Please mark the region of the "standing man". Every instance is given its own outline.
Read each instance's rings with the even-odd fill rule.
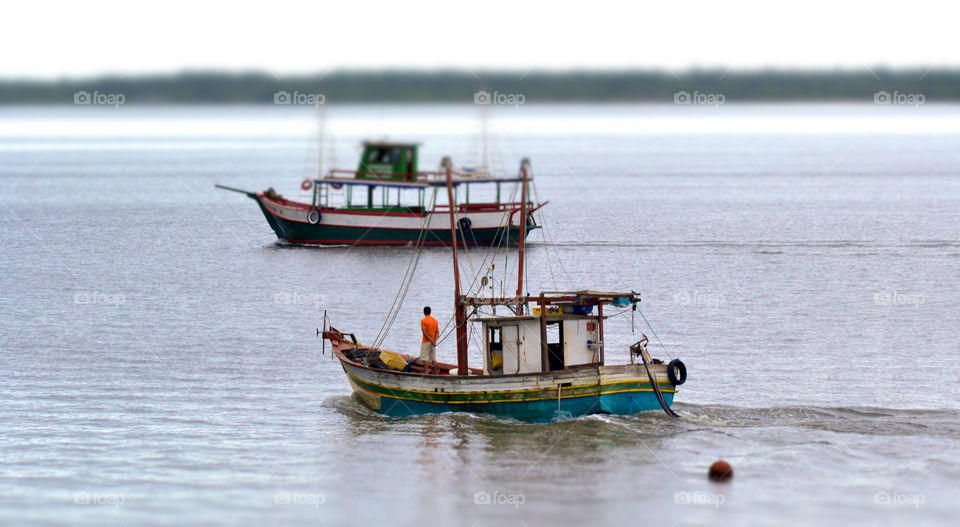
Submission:
[[[423,308],[424,317],[421,321],[421,327],[422,339],[420,355],[419,359],[424,365],[425,372],[429,374],[436,365],[436,345],[439,331],[438,322],[435,318],[431,316],[431,308],[427,306]]]

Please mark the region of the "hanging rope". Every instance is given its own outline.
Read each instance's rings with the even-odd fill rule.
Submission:
[[[544,211],[542,208],[540,214],[541,222],[541,226],[546,244],[547,248],[552,248],[556,257],[557,261],[567,280],[574,289],[579,289],[575,282],[567,271],[560,256],[556,245],[553,240],[552,235],[547,226],[548,222]],[[531,181],[532,188],[538,202],[539,198],[535,182]]]
[[[429,223],[430,214],[425,214],[422,220],[420,230],[416,244],[416,250],[414,258],[409,263],[400,287],[389,310],[386,318],[378,333],[374,343],[374,349],[379,349],[393,325],[400,312],[402,305],[411,286],[422,253],[423,243],[426,237],[428,231],[427,227]],[[435,205],[437,193],[437,189],[434,189],[432,200],[431,211]]]
[[[553,269],[550,256],[549,250],[550,248],[548,244],[543,244],[548,269],[550,273],[552,282],[555,290],[559,290],[556,279]],[[540,202],[539,196],[535,184],[531,181],[531,185],[533,190],[534,200],[535,203]]]
[[[657,340],[663,350],[672,361],[673,358],[669,352],[664,345],[653,328],[647,320],[643,313],[638,309],[637,311],[641,316],[648,327]]]
[[[480,282],[481,273],[485,274],[487,268],[488,262],[495,262],[500,250],[504,250],[508,257],[509,254],[509,225],[508,223],[510,210],[506,208],[501,216],[499,224],[503,226],[503,235],[499,237],[498,243],[492,246],[492,250],[487,250],[481,263],[479,270],[473,270],[473,277],[467,289],[467,295],[473,292],[475,287],[478,292],[482,286]],[[440,344],[455,331],[456,327],[451,327],[454,323],[455,317],[451,316],[439,331],[440,337],[437,341],[438,346]],[[507,201],[512,203],[516,199],[516,195],[519,190],[519,186],[515,186]],[[465,235],[462,229],[458,229],[461,239],[466,247]],[[508,266],[504,264],[505,272]]]

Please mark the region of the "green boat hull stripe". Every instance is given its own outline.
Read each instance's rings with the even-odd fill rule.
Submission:
[[[648,380],[633,380],[601,385],[584,385],[559,388],[548,388],[514,392],[495,391],[479,392],[432,392],[414,391],[388,387],[361,380],[347,372],[351,380],[359,387],[382,396],[394,398],[436,403],[453,404],[504,402],[521,402],[591,396],[634,391],[654,391]],[[664,393],[675,393],[675,388],[667,381],[660,381],[661,389]]]

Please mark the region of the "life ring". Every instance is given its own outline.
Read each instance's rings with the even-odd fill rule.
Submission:
[[[669,381],[674,385],[680,385],[684,384],[687,378],[687,371],[683,362],[679,359],[673,359],[668,363],[667,370]]]
[[[472,223],[471,219],[467,217],[464,217],[458,220],[458,225],[461,231],[468,231],[472,228]]]
[[[309,179],[304,179],[301,184],[301,189],[305,191],[309,191],[312,187],[313,186],[313,182]]]
[[[320,222],[321,216],[320,211],[313,209],[308,212],[307,218],[308,222],[315,225]]]

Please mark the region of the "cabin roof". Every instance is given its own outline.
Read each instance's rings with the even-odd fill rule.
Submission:
[[[422,143],[410,142],[388,141],[375,141],[371,140],[369,141],[363,141],[363,145],[366,147],[372,146],[377,147],[419,147]]]
[[[322,178],[313,179],[314,184],[336,184],[366,186],[380,186],[406,188],[419,188],[442,187],[446,186],[445,180],[437,179],[425,179],[431,175],[439,175],[439,172],[425,172],[417,174],[418,179],[413,181],[405,180],[392,180],[385,177],[380,179],[358,179],[354,177],[340,177],[334,174],[347,174],[351,172],[338,170],[330,173]],[[464,184],[503,183],[517,183],[523,180],[518,178],[472,178],[455,175],[452,182],[455,187]]]
[[[507,322],[518,321],[539,320],[541,316],[529,315],[524,315],[520,316],[502,316],[476,317],[471,320],[481,322],[496,322],[503,321]],[[549,321],[572,320],[595,320],[599,318],[598,315],[586,315],[564,314],[547,314],[545,318]],[[603,319],[609,318],[606,314]]]
[[[589,290],[576,290],[572,291],[542,291],[546,295],[577,295],[585,297],[599,297],[603,298],[624,297],[629,297],[632,295],[637,295],[638,293],[632,291],[630,292],[613,292]]]
[[[578,291],[543,291],[540,297],[530,295],[519,298],[520,303],[527,303],[538,304],[541,300],[548,305],[557,306],[557,305],[592,306],[606,304],[625,306],[641,301],[640,293],[634,292],[608,292],[585,290]],[[473,297],[467,296],[461,300],[467,305],[515,305],[519,302],[517,297]],[[626,304],[621,303],[620,300],[627,300]]]

